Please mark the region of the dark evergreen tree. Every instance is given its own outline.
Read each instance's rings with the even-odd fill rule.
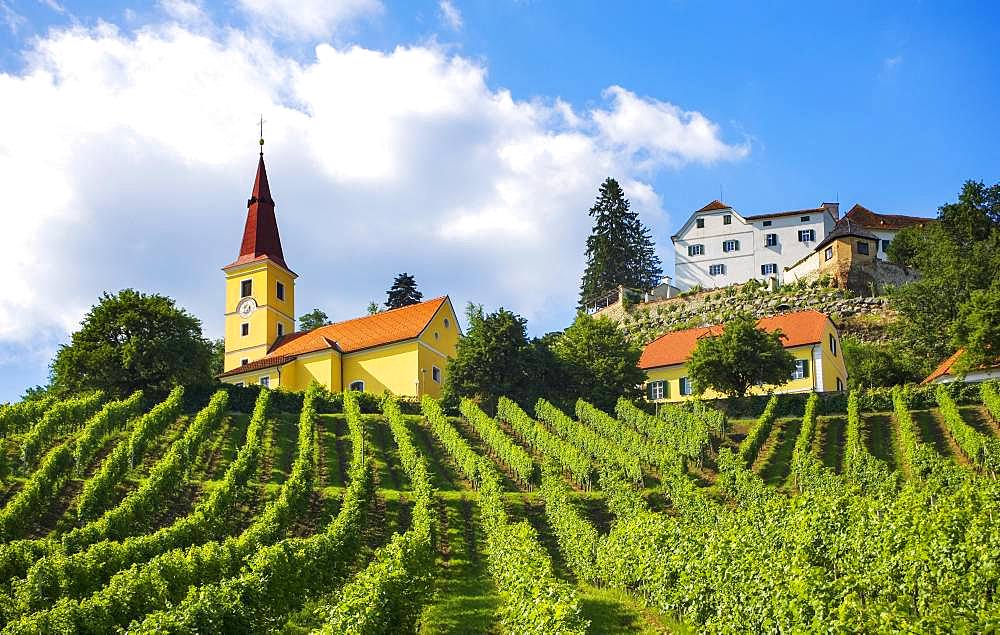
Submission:
[[[662,274],[661,263],[655,252],[654,243],[649,229],[643,225],[636,212],[632,211],[620,185],[615,179],[609,177],[602,183],[595,204],[589,211],[590,216],[595,218],[593,230],[586,243],[587,266],[581,284],[580,307],[585,308],[587,304],[620,285],[645,291],[656,286]]]
[[[421,302],[423,295],[417,288],[416,282],[413,276],[405,272],[396,276],[392,286],[387,292],[386,308],[391,309],[403,307]]]

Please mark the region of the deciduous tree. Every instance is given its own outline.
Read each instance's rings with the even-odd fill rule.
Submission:
[[[319,308],[315,308],[310,312],[303,314],[298,318],[300,331],[309,331],[331,323],[326,313]]]
[[[571,393],[565,397],[583,397],[595,406],[612,411],[619,396],[634,398],[639,397],[639,387],[644,379],[644,372],[637,366],[641,352],[627,340],[624,333],[616,323],[605,317],[596,318],[581,312],[570,327],[552,341],[552,350],[565,373],[568,381],[564,389]]]
[[[795,367],[795,359],[782,345],[783,336],[779,330],[771,332],[758,328],[753,317],[744,315],[736,318],[725,325],[721,334],[700,338],[688,362],[688,371],[696,393],[700,394],[709,388],[730,396],[744,397],[752,386],[756,384],[779,386],[788,382]]]

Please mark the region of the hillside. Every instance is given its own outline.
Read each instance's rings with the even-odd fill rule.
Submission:
[[[601,413],[581,401],[573,414],[545,405],[530,414],[505,401],[496,420],[466,402],[459,417],[446,416],[427,398],[420,414],[403,414],[389,401],[381,413],[361,414],[356,398],[345,395],[343,412],[321,413],[340,402],[308,393],[301,408],[285,413],[265,389],[253,413],[230,411],[222,392],[198,413],[181,414],[178,394],[153,407],[142,400],[9,406],[0,413],[4,438],[0,558],[3,632],[104,632],[121,626],[130,632],[253,631],[398,632],[400,620],[416,615],[419,632],[650,632],[842,628],[848,630],[951,628],[981,630],[997,618],[1000,548],[992,538],[1000,491],[994,479],[1000,433],[995,389],[984,391],[985,404],[957,407],[945,395],[937,408],[909,410],[900,391],[894,412],[861,412],[855,398],[846,416],[817,414],[812,401],[801,415],[733,421],[667,408],[658,419],[622,402],[616,413]]]

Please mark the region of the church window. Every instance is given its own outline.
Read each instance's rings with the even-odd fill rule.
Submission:
[[[358,380],[359,381],[354,381],[349,384],[349,390],[354,391],[363,392],[365,387],[364,381]]]
[[[249,324],[247,323],[242,323],[241,326],[241,336],[247,336],[249,333]]]
[[[242,280],[241,283],[241,297],[248,297],[252,295],[252,280]]]
[[[284,300],[285,296],[285,288],[283,282],[276,282],[276,296],[278,300]]]
[[[243,366],[247,365],[249,363],[249,359],[248,358],[245,358],[241,359],[240,365]]]
[[[432,377],[433,381],[437,383],[441,383],[441,368],[434,366],[432,368]]]
[[[284,326],[281,322],[277,323],[277,335],[279,338],[283,336],[284,332]]]
[[[448,318],[444,318],[443,322],[444,326],[446,329],[450,327],[450,322]]]

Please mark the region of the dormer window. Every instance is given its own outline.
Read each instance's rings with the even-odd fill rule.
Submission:
[[[700,218],[696,219],[696,227],[699,228],[704,228],[704,218]]]
[[[241,283],[241,297],[248,297],[252,295],[252,280],[242,280]]]
[[[732,222],[732,217],[730,214],[727,214],[723,215],[723,224],[726,225],[730,225]]]

